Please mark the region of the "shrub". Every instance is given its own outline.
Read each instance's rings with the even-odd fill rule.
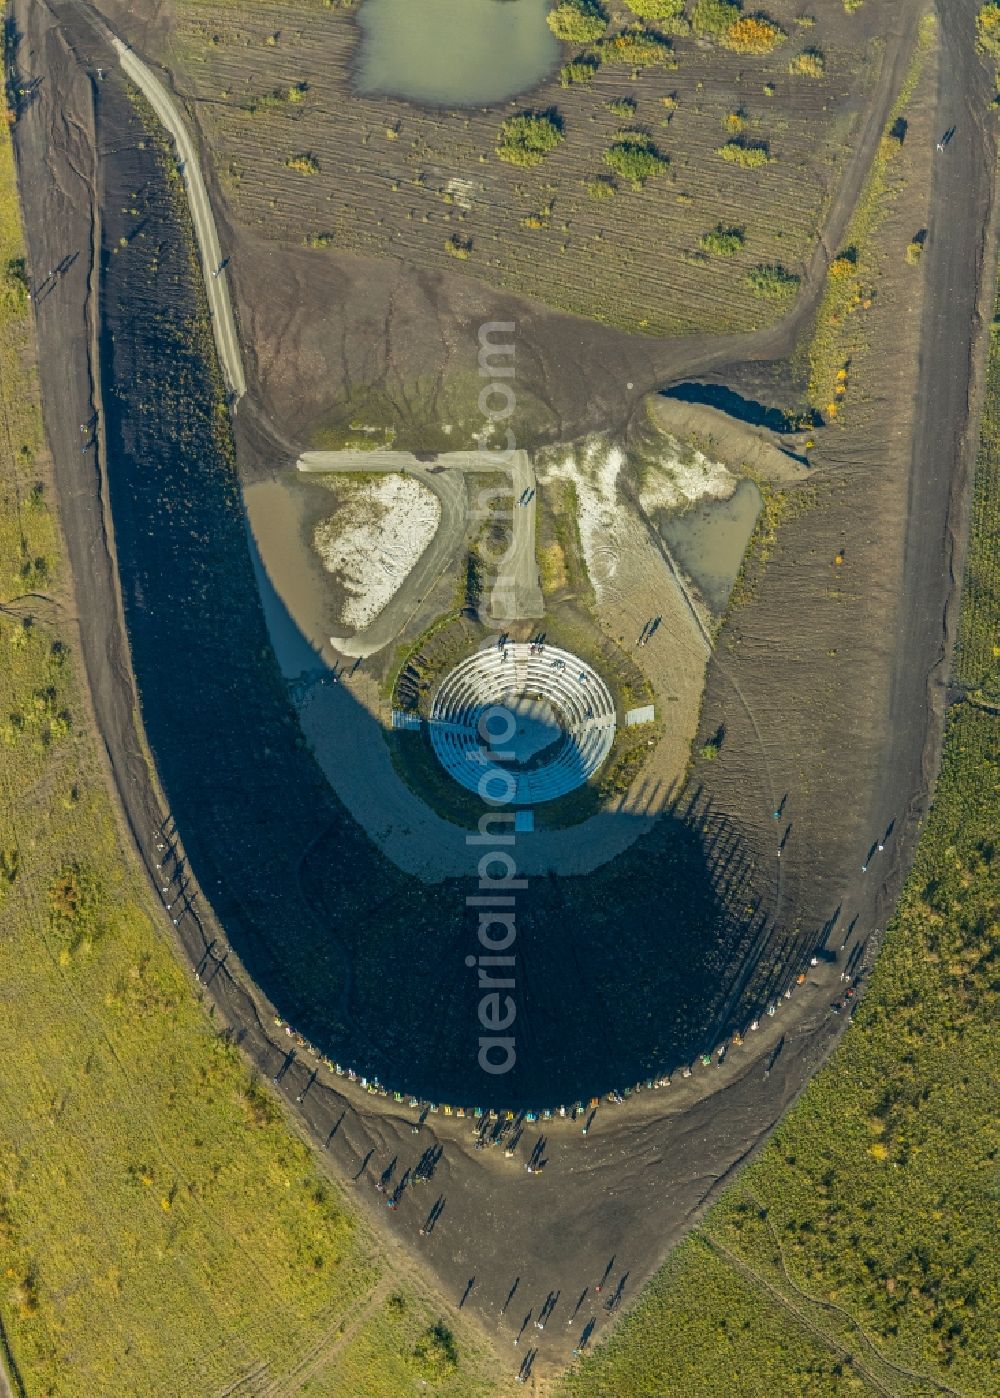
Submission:
[[[789,72],[793,75],[802,75],[817,78],[821,77],[825,69],[825,57],[818,49],[808,49],[799,54],[789,62]]]
[[[668,167],[669,161],[659,153],[651,139],[642,132],[623,131],[618,133],[614,143],[604,154],[605,163],[619,176],[630,181],[634,189],[641,189],[647,180],[663,173]]]
[[[458,1353],[454,1338],[442,1321],[427,1328],[419,1338],[412,1352],[412,1364],[423,1379],[434,1384],[439,1384],[453,1375],[458,1366]]]
[[[496,149],[500,159],[508,163],[526,167],[535,166],[564,139],[559,118],[554,112],[534,113],[528,112],[509,118],[502,123],[498,137]]]
[[[906,262],[911,266],[915,266],[920,260],[923,250],[923,242],[915,239],[908,244],[905,255]]]
[[[976,23],[977,47],[979,51],[995,59],[1000,59],[1000,0],[990,0],[979,8]]]
[[[726,227],[720,223],[713,229],[701,236],[699,242],[702,249],[717,256],[734,256],[745,244],[745,231],[739,227]]]
[[[557,38],[565,42],[582,44],[593,42],[606,33],[608,21],[597,0],[561,0],[547,16],[548,25]]]
[[[639,26],[630,26],[612,37],[602,40],[599,46],[599,53],[602,60],[610,64],[628,65],[636,68],[670,64],[675,65],[669,40]]]
[[[750,169],[758,168],[771,163],[773,159],[766,144],[762,142],[747,142],[739,140],[731,140],[715,152],[728,162]]]
[[[704,36],[721,39],[725,34],[740,18],[740,5],[733,0],[696,0],[691,16],[691,24],[695,31]]]
[[[684,13],[685,0],[626,0],[629,9],[643,20],[656,22],[661,28],[671,33],[687,33],[691,26]]]
[[[320,169],[319,162],[312,153],[304,152],[286,159],[285,163],[286,167],[299,173],[311,175],[317,174]]]
[[[14,313],[23,313],[28,304],[29,283],[24,256],[7,259],[2,278],[2,295],[5,306]]]
[[[800,278],[787,270],[778,263],[754,267],[746,274],[746,282],[753,294],[761,299],[778,300],[786,299],[794,293],[799,284]]]
[[[472,240],[455,233],[445,243],[445,251],[451,256],[460,260],[466,260],[470,255],[472,248]]]
[[[600,66],[600,61],[596,55],[584,55],[571,61],[563,66],[560,71],[560,83],[562,87],[566,88],[576,84],[587,83],[593,80]]]
[[[734,111],[727,114],[724,120],[723,125],[728,132],[734,135],[742,133],[746,126],[746,119],[744,114],[740,111]]]
[[[620,98],[607,102],[607,109],[617,116],[628,119],[634,116],[637,109],[637,104],[633,99],[627,98]]]
[[[857,251],[853,248],[849,248],[835,257],[830,263],[829,274],[832,278],[842,280],[853,275],[857,270]]]
[[[843,7],[846,13],[851,14],[860,9],[864,2],[864,0],[843,0]]]
[[[758,15],[738,18],[722,35],[721,42],[727,48],[735,52],[757,55],[763,55],[772,52],[786,37],[784,32],[777,24],[765,17]]]
[[[617,189],[612,179],[607,176],[597,176],[588,182],[587,190],[590,197],[599,200],[605,200],[615,197]]]

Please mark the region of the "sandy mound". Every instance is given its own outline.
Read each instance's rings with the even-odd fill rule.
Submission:
[[[704,452],[664,433],[661,454],[657,459],[647,464],[640,489],[640,501],[645,512],[649,514],[661,509],[681,508],[703,498],[729,499],[736,490],[738,479],[724,463],[714,460]]]
[[[401,474],[392,474],[362,482],[337,482],[337,492],[345,502],[335,515],[315,525],[313,545],[325,569],[336,577],[345,592],[339,621],[359,630],[369,626],[396,593],[436,533],[442,510],[436,495],[415,479]]]

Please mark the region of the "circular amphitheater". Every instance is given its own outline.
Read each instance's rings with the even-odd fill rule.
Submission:
[[[462,661],[444,678],[433,701],[429,730],[432,747],[443,766],[460,785],[498,804],[534,805],[563,796],[586,782],[601,767],[611,750],[616,728],[615,704],[606,684],[591,666],[570,652],[549,645],[509,642],[480,651]]]

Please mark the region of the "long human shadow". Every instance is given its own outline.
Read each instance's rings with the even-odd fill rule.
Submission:
[[[214,409],[216,390],[206,344],[192,329],[198,307],[168,191],[137,136],[131,155],[123,144],[113,168],[102,262],[102,344],[110,494],[125,612],[146,731],[180,839],[193,892],[210,904],[242,962],[283,1016],[330,1058],[401,1091],[466,1105],[555,1106],[672,1071],[753,1011],[756,966],[777,976],[797,950],[771,927],[750,859],[736,832],[696,789],[674,803],[624,854],[589,875],[532,877],[514,891],[513,965],[489,962],[492,951],[479,938],[479,849],[471,849],[468,875],[425,885],[405,875],[378,850],[336,797],[309,751],[272,649],[253,572],[231,442]],[[483,1040],[514,1039],[510,1071],[495,1073],[496,1055],[482,1059]],[[364,711],[357,716],[362,747],[383,741],[379,724]],[[125,209],[133,201],[144,235],[129,241]],[[137,133],[135,114],[121,112],[118,122]],[[624,811],[614,822],[647,820]]]

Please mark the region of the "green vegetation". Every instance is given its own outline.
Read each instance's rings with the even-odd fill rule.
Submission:
[[[779,264],[768,264],[751,268],[746,275],[746,281],[754,295],[761,299],[778,300],[788,299],[797,290],[800,280],[798,276],[788,271]]]
[[[789,72],[794,76],[806,76],[816,78],[821,78],[825,70],[825,58],[821,51],[812,48],[803,51],[791,60],[789,64]]]
[[[638,26],[629,26],[613,36],[603,39],[596,48],[602,61],[610,65],[625,65],[636,69],[657,65],[675,67],[670,41],[661,35]]]
[[[607,18],[597,0],[561,0],[547,16],[548,25],[557,38],[567,43],[584,44],[594,42],[604,35],[608,26]]]
[[[741,139],[733,139],[717,149],[716,153],[728,162],[747,169],[756,169],[770,164],[773,160],[766,142],[758,141],[748,141]]]
[[[696,0],[690,16],[692,26],[696,33],[719,40],[724,36],[741,17],[741,6],[734,0]]]
[[[587,185],[587,189],[591,198],[601,201],[613,198],[617,192],[617,188],[613,180],[607,176],[599,175],[590,180]]]
[[[697,34],[713,39],[734,52],[756,55],[767,55],[783,42],[786,36],[781,27],[762,13],[744,15],[739,0],[696,0],[690,16],[691,25]]]
[[[745,243],[745,230],[740,227],[726,226],[718,223],[715,228],[702,235],[699,241],[701,248],[705,251],[717,256],[733,256],[741,250]]]
[[[739,17],[720,38],[723,46],[735,52],[756,55],[767,55],[783,42],[786,36],[780,26],[762,15]]]
[[[921,259],[924,247],[924,242],[919,238],[911,240],[907,247],[905,254],[905,259],[908,265],[912,266],[916,266]]]
[[[571,87],[575,84],[584,84],[592,81],[600,67],[600,60],[596,55],[586,54],[567,62],[560,70],[560,85],[565,88]]]
[[[526,167],[536,166],[564,140],[561,123],[557,113],[551,111],[542,113],[523,113],[507,119],[502,124],[497,140],[496,151],[500,159],[508,163]]]
[[[983,53],[1000,61],[1000,0],[989,0],[979,8],[976,21],[976,38],[978,50]]]
[[[614,144],[604,153],[605,163],[619,176],[630,181],[634,189],[641,189],[647,180],[665,172],[669,165],[668,159],[660,154],[651,139],[640,131],[622,131],[617,134]]]
[[[305,81],[285,88],[277,88],[268,93],[252,99],[247,107],[252,114],[266,113],[278,109],[288,104],[294,105],[303,102],[308,92],[308,85]]]
[[[617,1332],[563,1382],[565,1398],[655,1398],[664,1393],[720,1398],[736,1393],[774,1393],[786,1398],[838,1398],[845,1393],[877,1392],[915,1398],[940,1392],[984,1395],[993,1391],[1000,1278],[992,1221],[998,1143],[995,1111],[996,935],[1000,888],[1000,715],[973,702],[956,705],[948,722],[940,778],[912,869],[865,996],[838,1051],[788,1114],[758,1159],[746,1168],[696,1232],[676,1250]],[[970,553],[962,606],[956,676],[964,685],[997,685],[1000,606],[1000,328],[993,337],[974,497]]]
[[[1000,706],[1000,303],[990,327],[991,345],[971,513],[971,528],[955,665],[956,680],[978,701]]]
[[[319,163],[315,156],[308,152],[304,152],[288,158],[285,160],[286,167],[302,174],[313,175],[319,173],[320,167]]]
[[[682,34],[689,31],[690,24],[685,15],[685,0],[626,0],[629,9],[641,19],[656,22],[659,28],[671,33]]]
[[[454,232],[445,242],[445,250],[450,256],[459,260],[466,260],[471,254],[473,244],[471,239]]]
[[[453,1375],[458,1366],[458,1354],[453,1335],[440,1321],[423,1332],[412,1352],[413,1366],[421,1379],[436,1386]]]
[[[628,120],[635,116],[637,108],[637,104],[634,99],[628,98],[617,98],[606,103],[607,109],[613,114],[621,118]]]

